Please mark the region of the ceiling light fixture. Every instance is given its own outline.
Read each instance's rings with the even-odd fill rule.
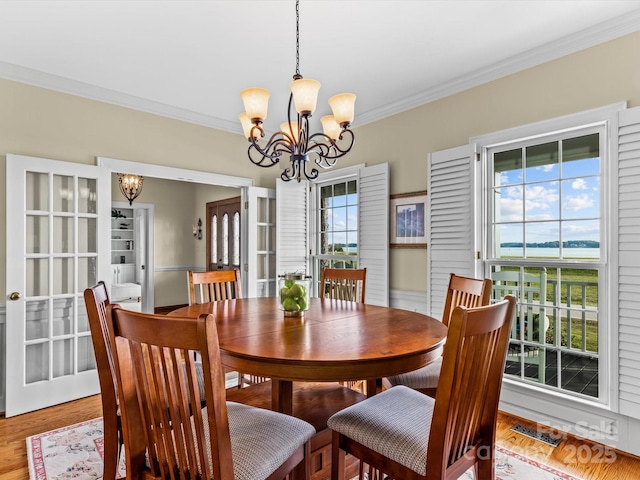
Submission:
[[[122,193],[129,202],[131,207],[133,200],[139,196],[142,190],[143,184],[143,177],[138,175],[132,174],[118,174],[119,182],[119,187]]]
[[[354,134],[349,128],[354,118],[355,95],[350,93],[339,94],[330,98],[329,102],[333,115],[324,116],[320,119],[323,127],[323,132],[309,134],[309,120],[316,107],[320,83],[315,80],[302,78],[299,67],[299,0],[296,0],[296,72],[290,85],[291,93],[289,98],[288,121],[280,125],[280,130],[271,136],[267,143],[262,148],[257,141],[265,135],[262,124],[267,115],[269,91],[261,88],[247,88],[240,93],[246,111],[238,116],[245,135],[250,143],[248,150],[249,159],[256,165],[263,167],[271,167],[277,164],[283,154],[289,154],[291,165],[284,168],[280,178],[285,181],[295,180],[299,182],[303,179],[312,180],[317,179],[319,172],[316,167],[327,169],[333,167],[338,159],[350,151],[354,142]],[[292,105],[296,105],[297,119],[292,120]]]

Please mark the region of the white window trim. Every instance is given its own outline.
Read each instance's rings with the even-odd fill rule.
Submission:
[[[565,134],[582,130],[586,127],[604,125],[606,134],[603,140],[609,162],[603,165],[601,174],[603,193],[601,209],[604,221],[604,231],[601,237],[604,243],[604,251],[610,251],[612,235],[612,221],[610,211],[611,195],[614,191],[611,183],[614,176],[612,171],[615,154],[613,147],[618,143],[610,139],[616,134],[613,127],[617,124],[617,112],[626,108],[626,101],[606,106],[477,137],[470,140],[475,152],[480,152],[483,166],[487,161],[487,151],[492,148],[511,143],[515,141],[524,142],[547,136],[551,133]],[[505,377],[503,393],[501,400],[532,410],[540,410],[539,402],[544,399],[562,398],[564,402],[575,403],[579,408],[592,407],[596,411],[607,411],[616,412],[618,402],[617,389],[614,384],[618,374],[616,360],[618,343],[617,328],[614,320],[617,316],[613,303],[605,300],[605,305],[601,305],[601,317],[608,319],[606,327],[599,330],[599,359],[605,364],[600,368],[606,372],[606,378],[599,378],[600,382],[606,382],[600,390],[602,399],[591,401],[582,397],[573,397],[570,392],[558,392]],[[476,197],[481,206],[476,221],[476,232],[484,232],[489,219],[487,198],[485,194],[488,180],[486,174],[476,176],[475,182]],[[610,286],[615,279],[617,256],[605,253],[604,258],[605,285]],[[486,259],[488,235],[483,234],[481,256]],[[607,297],[606,293],[602,292],[600,298]]]

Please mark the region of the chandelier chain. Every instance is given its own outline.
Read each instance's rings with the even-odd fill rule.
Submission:
[[[299,0],[296,0],[296,75],[300,75],[299,60]]]

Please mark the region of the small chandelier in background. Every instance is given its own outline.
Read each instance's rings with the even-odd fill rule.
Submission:
[[[319,173],[317,167],[325,169],[333,167],[338,159],[350,151],[354,142],[354,134],[349,128],[354,118],[355,94],[345,93],[333,96],[329,100],[333,115],[324,116],[320,119],[323,127],[323,132],[311,134],[309,130],[309,119],[315,111],[320,84],[317,80],[303,79],[299,69],[299,0],[296,0],[296,72],[290,85],[291,92],[288,107],[288,121],[280,125],[280,130],[271,136],[266,144],[261,147],[257,141],[265,135],[262,124],[267,114],[269,91],[261,88],[247,88],[240,93],[246,110],[239,117],[245,135],[250,143],[248,154],[250,160],[255,164],[262,167],[270,167],[277,164],[283,154],[289,154],[291,164],[284,169],[281,175],[282,180],[287,181],[295,179],[299,182],[303,179],[313,180],[317,178]],[[292,120],[292,103],[297,113],[297,119]]]
[[[130,174],[118,174],[119,182],[119,187],[122,193],[129,202],[131,207],[133,200],[137,198],[140,194],[142,190],[143,184],[143,177],[138,175]]]

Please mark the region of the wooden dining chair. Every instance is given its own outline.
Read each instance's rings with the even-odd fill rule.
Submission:
[[[455,275],[451,273],[444,306],[442,322],[448,326],[453,310],[458,306],[463,306],[470,308],[487,305],[491,302],[492,284],[491,279],[479,279]],[[403,385],[413,388],[433,397],[434,397],[437,389],[442,363],[442,356],[422,368],[414,371],[386,378],[384,384],[388,386]]]
[[[498,303],[468,309],[462,306],[455,307],[450,319],[447,343],[445,344],[440,382],[435,399],[402,385],[396,386],[345,409],[330,417],[327,424],[332,430],[332,479],[344,479],[345,452],[353,455],[376,470],[394,479],[421,480],[456,479],[473,466],[476,479],[494,479],[495,434],[499,398],[507,352],[511,324],[516,304],[515,297],[509,295]]]
[[[319,297],[324,298],[353,301],[361,303],[365,302],[366,274],[366,268],[358,269],[350,269],[322,268],[319,290]]]
[[[103,479],[108,480],[115,479],[122,448],[122,427],[118,402],[118,395],[113,361],[111,340],[108,333],[107,306],[111,303],[105,283],[101,281],[96,285],[83,291],[95,357],[101,391],[104,438]]]
[[[231,270],[219,270],[200,272],[188,271],[189,305],[205,303],[209,302],[242,298],[240,271],[237,267]],[[236,373],[237,377],[236,385],[238,388],[263,382],[267,380],[267,378],[241,372],[236,372],[227,370],[227,374]]]
[[[205,303],[221,300],[225,300],[238,298],[242,298],[240,272],[238,268],[230,270],[219,270],[199,272],[188,271],[189,305]]]
[[[107,308],[111,305],[109,295],[105,283],[101,281],[96,285],[84,290],[84,296],[98,374],[101,393],[104,435],[104,472],[102,477],[106,480],[115,479],[122,451],[123,439],[118,390],[117,385],[113,352],[115,347],[112,343],[113,336],[110,332],[111,324],[108,318]],[[200,382],[202,393],[204,386],[202,364],[198,362],[196,366],[196,372]]]
[[[309,478],[310,439],[316,432],[311,424],[289,415],[227,401],[224,376],[214,315],[205,313],[197,319],[140,313],[109,306],[107,311],[116,348],[114,356],[122,411],[127,478],[131,480],[181,478],[196,478],[204,480],[281,479],[293,471],[300,480]],[[204,370],[204,408],[191,408],[202,401],[192,350],[199,352]]]
[[[319,297],[332,299],[353,301],[364,304],[366,284],[366,268],[358,269],[349,269],[323,268],[321,272],[321,277],[319,289]],[[362,380],[339,382],[343,385],[366,394],[366,382]]]

